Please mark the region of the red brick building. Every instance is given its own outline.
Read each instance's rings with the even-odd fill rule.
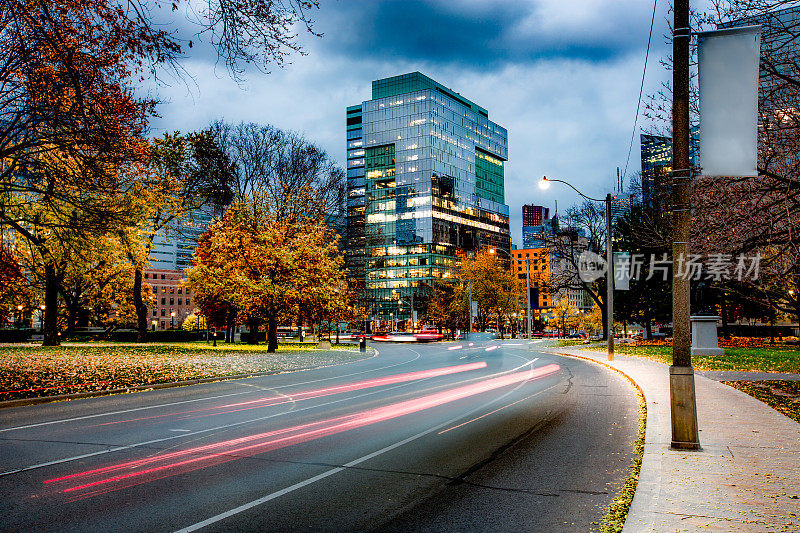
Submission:
[[[187,288],[182,286],[184,279],[183,272],[175,270],[155,269],[149,269],[144,272],[144,282],[151,285],[155,299],[154,304],[148,308],[148,317],[151,330],[179,329],[188,315],[194,312],[195,308],[193,304],[191,292]]]

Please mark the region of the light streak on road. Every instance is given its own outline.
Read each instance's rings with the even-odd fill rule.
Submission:
[[[462,349],[463,347],[463,345],[456,345],[454,346],[448,347],[448,350],[455,350]]]
[[[485,351],[489,352],[495,350],[500,347],[496,345],[493,345],[486,348],[485,347]]]
[[[212,416],[228,414],[236,412],[290,403],[296,401],[318,398],[331,395],[417,380],[425,379],[485,368],[486,362],[477,362],[462,365],[412,372],[319,389],[247,401],[200,409],[108,422],[89,427],[106,426],[134,422],[170,418],[169,422]]]
[[[104,493],[211,466],[332,435],[397,418],[512,385],[551,375],[560,369],[560,365],[550,364],[545,366],[524,371],[512,373],[385,406],[335,418],[310,423],[157,455],[46,480],[45,485],[56,486],[71,482],[79,482],[80,484],[57,489],[62,493],[78,495],[78,499]]]

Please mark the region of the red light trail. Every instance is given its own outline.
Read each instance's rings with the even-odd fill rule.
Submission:
[[[43,484],[54,485],[83,479],[84,483],[58,490],[64,493],[81,493],[80,498],[112,491],[203,468],[340,433],[400,417],[515,384],[551,375],[561,368],[555,364],[550,364],[542,367],[500,376],[377,408],[359,412],[353,414],[229,440],[162,454],[47,480]],[[408,373],[372,381],[393,380]],[[445,371],[456,367],[437,371]]]
[[[423,379],[436,377],[485,368],[487,363],[482,361],[473,363],[407,373],[369,380],[286,395],[276,396],[206,408],[152,416],[108,422],[88,427],[94,427],[174,417],[171,421],[193,419],[230,413],[289,403],[297,401],[322,397],[335,394]]]

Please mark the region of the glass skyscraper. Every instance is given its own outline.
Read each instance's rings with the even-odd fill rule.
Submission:
[[[460,257],[488,246],[510,250],[509,211],[504,201],[504,165],[507,158],[507,130],[488,119],[488,111],[419,72],[372,81],[372,99],[347,108],[348,202],[346,259],[349,276],[363,281],[365,297],[371,316],[379,320],[410,319],[412,295],[431,291],[435,281],[451,277]]]

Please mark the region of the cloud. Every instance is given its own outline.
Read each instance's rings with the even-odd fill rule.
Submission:
[[[370,99],[371,80],[418,70],[488,109],[490,118],[509,130],[509,160],[506,167],[506,200],[511,209],[513,242],[521,245],[521,205],[530,202],[552,207],[557,199],[561,211],[580,199],[572,191],[552,187],[544,194],[535,184],[544,175],[566,179],[589,195],[602,198],[616,183],[616,166],[624,166],[633,124],[652,5],[640,0],[541,0],[533,3],[464,1],[455,8],[450,3],[419,0],[379,2],[326,1],[315,15],[315,30],[325,32],[322,38],[304,35],[301,39],[308,56],[293,55],[290,64],[266,74],[251,70],[243,84],[232,82],[223,65],[215,65],[216,56],[201,51],[184,63],[198,85],[176,83],[155,89],[165,102],[159,109],[162,118],[153,121],[153,135],[172,130],[190,131],[200,129],[219,117],[231,122],[252,121],[298,131],[328,151],[337,161],[345,162],[345,107]],[[659,68],[658,60],[663,54],[664,13],[658,13],[645,92],[651,94],[668,75]],[[629,173],[639,169],[638,132],[633,147]]]
[[[647,4],[638,0],[618,0],[613,2],[594,0],[481,1],[445,2],[438,0],[393,0],[383,1],[358,0],[334,2],[323,6],[317,28],[324,32],[327,40],[326,53],[363,60],[378,60],[391,57],[453,65],[474,70],[502,68],[510,63],[523,64],[552,59],[577,59],[595,62],[614,60],[639,47],[649,27],[642,17],[650,12]]]

